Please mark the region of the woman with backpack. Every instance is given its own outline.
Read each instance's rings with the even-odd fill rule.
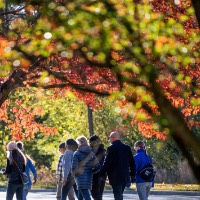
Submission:
[[[147,154],[145,148],[145,143],[142,141],[138,141],[134,143],[134,148],[136,152],[136,153],[134,156],[135,163],[136,167],[136,186],[138,195],[140,200],[148,200],[148,198],[155,174],[155,172],[152,165],[152,158],[148,155]]]
[[[25,172],[26,159],[24,155],[17,147],[17,146],[16,142],[12,141],[8,143],[7,148],[7,164],[3,174],[8,176],[8,184],[6,196],[6,200],[12,200],[15,193],[16,195],[16,199],[19,200],[23,200],[23,190],[24,186],[22,182],[22,180],[20,174],[21,173]]]

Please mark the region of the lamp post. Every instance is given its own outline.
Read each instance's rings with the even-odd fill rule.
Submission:
[[[93,125],[93,110],[89,107],[91,106],[87,105],[88,111],[88,118],[89,128],[90,138],[93,134],[94,136]]]

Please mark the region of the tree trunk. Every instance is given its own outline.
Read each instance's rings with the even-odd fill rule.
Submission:
[[[200,143],[199,138],[196,137],[189,129],[185,122],[182,114],[174,107],[172,105],[168,99],[162,94],[162,90],[158,84],[155,80],[152,80],[152,88],[151,88],[155,98],[155,100],[158,106],[161,113],[161,116],[165,117],[168,121],[168,126],[171,132],[170,131],[171,136],[175,141],[181,150],[183,154],[187,159],[198,182],[200,183]]]
[[[197,20],[197,21],[199,25],[200,28],[200,0],[192,0],[193,8],[194,6],[195,13]]]

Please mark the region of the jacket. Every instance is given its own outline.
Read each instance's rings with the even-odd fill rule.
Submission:
[[[34,177],[34,180],[38,179],[37,178],[36,170],[34,166],[31,161],[27,158],[27,163],[25,167],[25,171],[28,177],[28,181],[29,179],[28,183],[27,183],[23,186],[28,187],[32,185],[32,182],[30,176],[30,171],[31,171]]]
[[[74,154],[73,156],[72,169],[74,172],[80,165],[81,161],[84,161],[84,159],[87,159],[86,163],[81,167],[81,171],[75,175],[75,179],[78,189],[92,189],[92,181],[93,173],[95,173],[99,171],[100,169],[100,165],[95,155],[91,150],[89,146],[80,146]]]
[[[7,159],[7,163],[5,172],[3,173],[7,175],[9,179],[8,182],[16,184],[22,184],[21,177],[20,177],[20,171],[22,171],[21,172],[25,172],[25,162],[23,156],[19,153],[18,152],[18,157],[19,158],[15,159],[16,163],[18,164],[16,165],[15,162],[12,166],[9,159]],[[21,169],[20,170],[19,172],[19,169]],[[17,167],[17,165],[18,165],[18,167]],[[19,167],[19,168],[18,170],[18,168]]]
[[[149,163],[153,164],[152,163],[152,158],[146,154],[145,150],[143,149],[140,149],[136,151],[138,152],[134,155],[134,158],[136,166],[136,183],[141,183],[148,182],[143,179],[142,178],[139,173],[145,166],[146,165]]]
[[[72,162],[74,151],[70,149],[68,150],[66,150],[63,157],[62,164],[62,179],[66,181],[68,176],[71,172]]]
[[[96,153],[95,152],[95,156],[96,156],[98,160],[100,165],[102,166],[103,164],[106,152],[105,148],[104,150],[104,145],[102,144],[101,143]],[[100,171],[94,174],[93,175],[93,184],[98,184],[100,179],[103,178],[104,181],[106,178],[106,173],[104,177],[101,177],[101,175]]]
[[[107,172],[108,177],[110,185],[121,185],[130,182],[130,176],[135,176],[135,165],[133,157],[130,146],[127,145],[122,143],[120,140],[115,140],[107,149],[106,156],[104,160],[103,167],[102,165],[101,172],[102,176]]]

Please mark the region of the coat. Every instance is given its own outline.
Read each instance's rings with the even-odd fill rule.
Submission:
[[[140,149],[136,151],[138,152],[134,155],[134,158],[136,166],[136,183],[141,183],[148,182],[143,179],[142,178],[139,173],[148,163],[151,163],[152,165],[152,158],[146,154],[145,150],[143,149]]]
[[[95,154],[101,166],[103,165],[104,160],[106,152],[105,148],[104,150],[104,145],[102,144],[101,143],[96,153]],[[94,174],[93,175],[93,184],[99,185],[98,184],[100,179],[102,178],[101,175],[100,171]],[[105,176],[104,175],[103,180],[107,179],[106,178],[106,173]]]
[[[20,172],[21,171],[21,172],[25,172],[25,162],[23,156],[19,153],[18,152],[17,156],[19,157],[15,158],[15,162],[17,163],[17,165],[16,164],[14,163],[12,166],[9,159],[7,159],[7,162],[6,169],[4,173],[4,174],[8,176],[9,179],[8,182],[16,184],[22,184],[22,181],[20,176]],[[16,151],[18,150],[14,150],[12,151]],[[20,170],[19,172],[19,169],[21,169]],[[18,165],[18,167],[17,167],[17,166]],[[19,168],[18,170],[18,168],[19,167]]]
[[[87,157],[87,158],[89,160],[81,167],[81,171],[79,171],[79,173],[74,174],[76,183],[79,190],[80,189],[90,189],[91,191],[92,185],[92,181],[93,173],[95,173],[99,171],[100,169],[100,165],[95,155],[91,150],[89,146],[80,146],[75,152],[73,156],[72,167],[72,172],[73,172],[80,166],[80,162],[82,161]],[[88,157],[86,156],[90,155]]]
[[[122,185],[127,183],[130,182],[130,176],[135,176],[135,165],[133,157],[130,146],[127,145],[122,143],[120,140],[115,140],[107,149],[106,156],[104,160],[103,167],[102,165],[101,172],[102,176],[107,172],[108,177],[110,185]]]

